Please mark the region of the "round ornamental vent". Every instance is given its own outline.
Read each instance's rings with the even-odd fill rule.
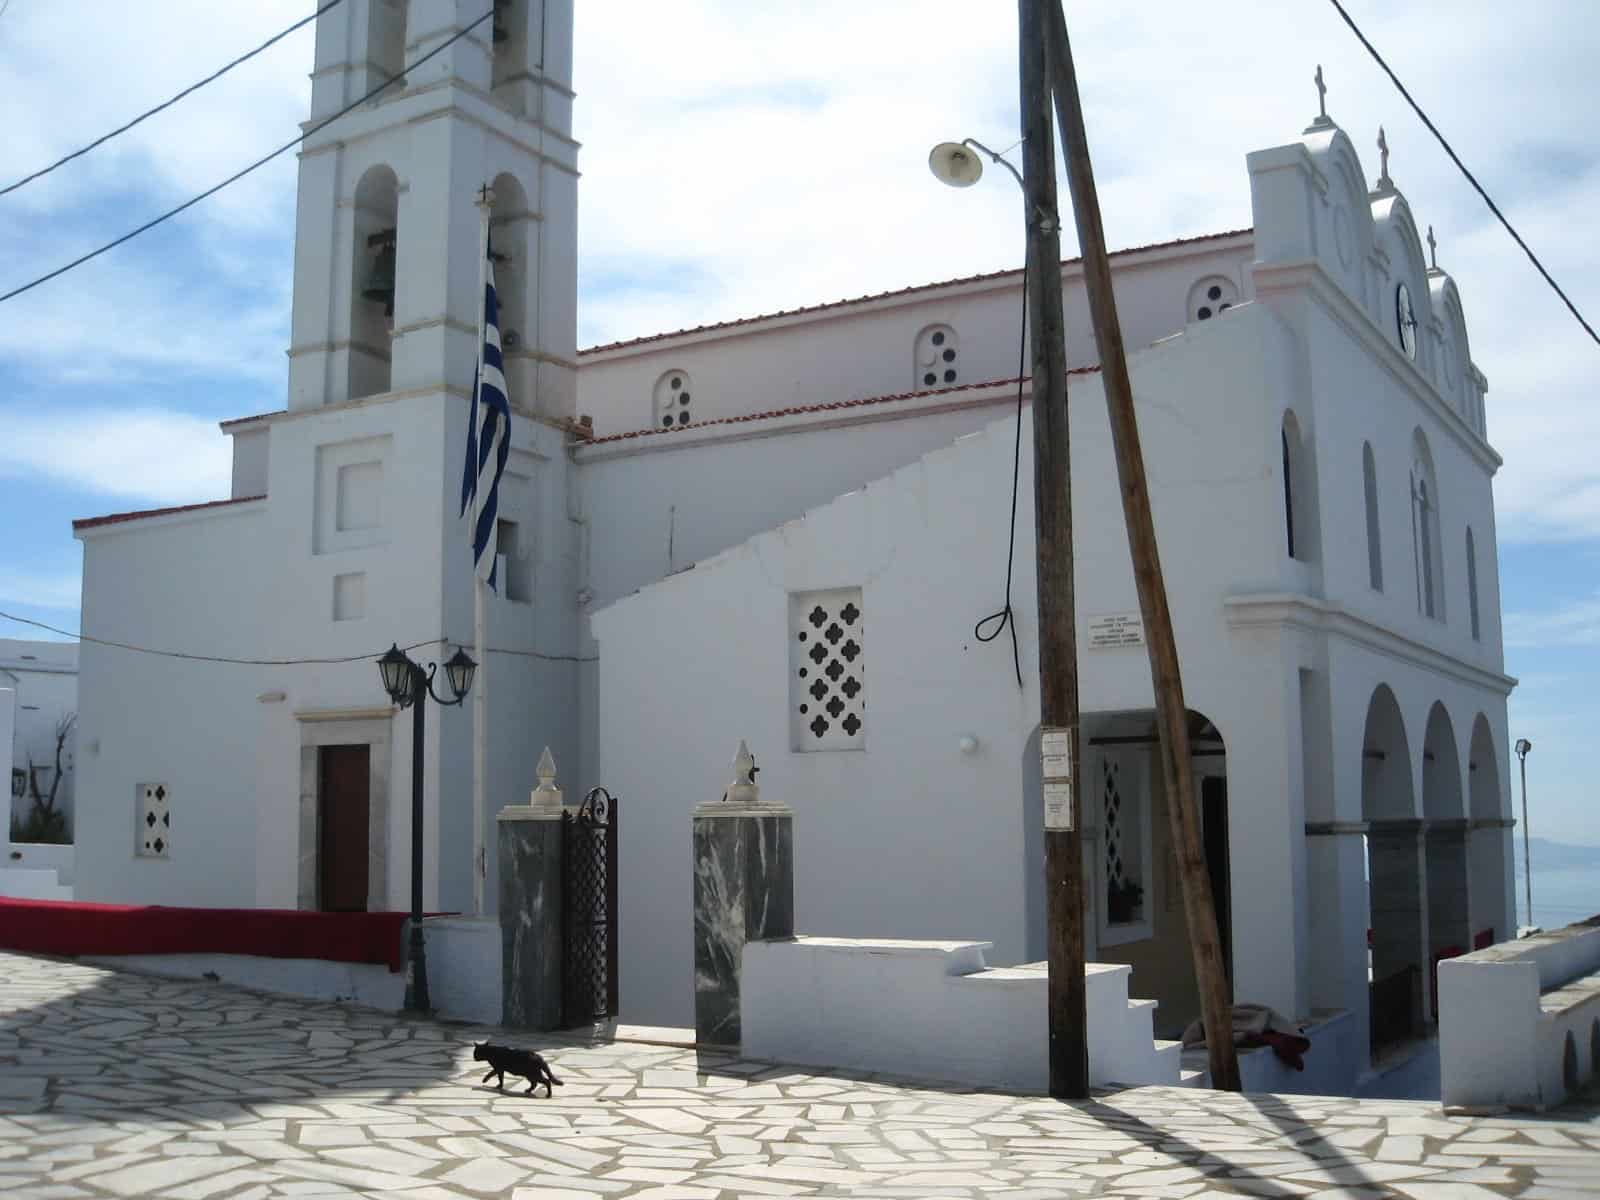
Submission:
[[[1186,322],[1209,320],[1221,314],[1239,302],[1238,286],[1230,279],[1220,276],[1211,276],[1198,281],[1189,290],[1186,308]]]
[[[913,390],[924,390],[955,385],[958,381],[958,337],[954,329],[947,325],[932,325],[921,331],[916,338]]]
[[[685,370],[675,369],[666,372],[658,378],[653,391],[653,405],[655,426],[663,430],[679,428],[691,424],[691,407],[693,392],[690,376]]]

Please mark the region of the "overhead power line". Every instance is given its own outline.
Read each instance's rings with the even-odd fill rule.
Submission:
[[[80,157],[115,137],[130,130],[145,120],[163,111],[194,92],[218,79],[229,71],[259,54],[339,4],[343,0],[330,0],[312,14],[302,19],[242,56],[236,58],[205,78],[179,92],[166,101],[146,111],[124,124],[50,164],[0,189],[0,196],[6,195]]]
[[[380,659],[387,651],[331,657],[275,658],[231,657],[153,648],[72,631],[0,610],[0,618],[49,632],[77,641],[158,657],[219,664],[279,667],[305,665],[332,665]],[[548,661],[583,663],[598,661],[598,656],[554,655],[536,651],[489,647],[485,652]],[[400,649],[409,652],[429,645],[450,643],[453,639],[438,637],[414,642]]]
[[[161,224],[249,174],[302,142],[395,84],[399,76],[385,81],[296,137],[203,192],[113,240],[29,282],[0,295],[0,303],[7,301],[86,263]],[[457,42],[493,16],[493,7],[489,11],[407,66],[408,71],[419,67]]]
[[[1339,0],[1329,0],[1341,17],[1387,75],[1418,117],[1437,140],[1451,159],[1550,286],[1593,340],[1600,344],[1600,337],[1501,211],[1484,188],[1465,165],[1446,139],[1415,100],[1373,45],[1356,24]]]

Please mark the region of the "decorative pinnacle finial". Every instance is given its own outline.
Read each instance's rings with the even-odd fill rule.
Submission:
[[[546,746],[541,755],[536,768],[538,784],[530,797],[530,805],[538,807],[559,808],[562,804],[563,792],[555,786],[556,764],[550,749]]]
[[[1391,189],[1393,186],[1393,182],[1389,175],[1388,164],[1389,150],[1384,129],[1380,124],[1377,145],[1380,151],[1380,176],[1378,184],[1380,190]]]
[[[1428,230],[1427,241],[1430,249],[1431,269],[1438,270],[1436,254],[1436,241],[1433,228],[1430,223]]]
[[[735,804],[759,804],[759,790],[753,779],[758,769],[745,741],[741,739],[733,764],[734,778],[724,795],[724,799]]]

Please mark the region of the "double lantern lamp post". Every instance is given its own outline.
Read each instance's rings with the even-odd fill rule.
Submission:
[[[426,669],[393,644],[378,662],[384,689],[399,708],[413,708],[412,755],[411,903],[410,937],[404,1004],[406,1012],[423,1016],[431,1010],[427,983],[423,929],[423,850],[423,757],[426,697],[430,696],[441,706],[461,706],[472,684],[477,664],[461,647],[443,666],[453,699],[441,698],[432,687],[438,664],[430,663]]]

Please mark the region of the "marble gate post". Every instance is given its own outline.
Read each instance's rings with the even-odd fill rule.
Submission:
[[[502,938],[502,1024],[516,1029],[551,1030],[561,1027],[563,991],[563,860],[562,791],[555,786],[555,762],[547,746],[537,766],[538,783],[527,805],[506,805],[498,814],[499,913]]]
[[[734,763],[735,778],[721,800],[699,804],[693,816],[696,1041],[700,1043],[737,1046],[741,1039],[740,1004],[740,971],[743,947],[748,942],[794,936],[793,811],[783,804],[761,802],[754,780],[755,763],[743,740]]]

